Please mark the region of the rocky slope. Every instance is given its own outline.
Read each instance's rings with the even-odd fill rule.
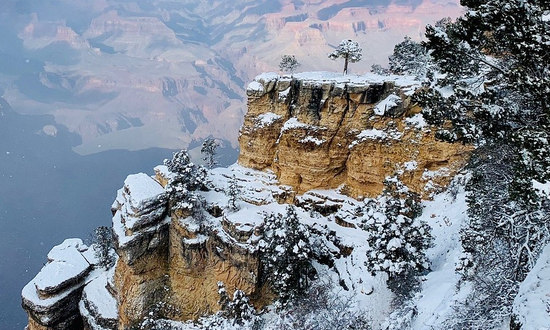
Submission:
[[[78,240],[68,240],[51,250],[43,270],[23,289],[23,305],[29,316],[29,329],[64,329],[83,325],[86,329],[111,329],[150,325],[164,318],[178,321],[193,320],[219,310],[218,282],[222,281],[230,294],[238,288],[248,294],[256,308],[267,306],[274,297],[269,287],[260,281],[258,244],[265,213],[284,213],[288,204],[296,205],[299,219],[310,227],[316,240],[323,242],[324,263],[315,266],[354,297],[358,306],[371,306],[365,312],[378,328],[390,311],[391,294],[383,281],[371,275],[366,266],[365,234],[363,229],[365,201],[353,197],[379,195],[384,177],[396,174],[413,190],[430,197],[437,187],[444,187],[467,159],[469,147],[438,142],[433,137],[433,128],[425,124],[419,111],[410,101],[410,97],[419,86],[415,81],[404,77],[346,76],[324,73],[304,73],[291,78],[268,73],[260,76],[248,86],[249,108],[240,136],[241,149],[240,164],[209,171],[204,189],[192,192],[205,203],[198,210],[190,204],[174,212],[167,183],[176,176],[165,166],[157,166],[153,177],[140,173],[127,177],[112,206],[112,224],[117,262],[109,271],[99,267],[91,249]],[[227,192],[230,181],[236,181],[240,191],[237,209],[229,209]],[[458,214],[431,214],[424,217],[435,226],[441,226],[449,217],[458,218]],[[459,225],[441,231],[441,239],[446,240]],[[434,256],[440,264],[447,257],[448,251]]]

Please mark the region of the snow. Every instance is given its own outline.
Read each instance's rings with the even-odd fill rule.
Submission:
[[[532,180],[532,184],[534,189],[538,192],[541,197],[544,196],[547,198],[550,198],[550,182],[545,183],[541,183],[535,180]]]
[[[387,110],[397,106],[397,105],[401,103],[401,98],[395,94],[391,94],[388,96],[383,100],[378,103],[374,108],[374,112],[376,115],[383,116]]]
[[[31,280],[22,290],[22,297],[25,302],[30,302],[33,306],[33,310],[38,311],[46,311],[57,303],[62,300],[81,287],[82,283],[77,284],[71,287],[67,288],[63,291],[59,293],[49,297],[40,297],[36,289],[34,280]]]
[[[400,248],[402,245],[402,241],[398,238],[394,237],[388,242],[387,246],[387,250],[392,250]]]
[[[297,118],[293,117],[291,118],[285,122],[281,130],[281,134],[282,133],[288,130],[297,129],[302,129],[302,128],[306,129],[310,127],[310,125],[303,123],[299,122]]]
[[[62,243],[54,247],[48,255],[49,261],[41,270],[22,290],[22,297],[25,304],[31,304],[36,311],[46,311],[60,301],[84,285],[83,277],[87,274],[91,267],[81,253],[86,251],[86,245],[84,245],[81,239],[67,239]]]
[[[196,236],[198,237],[192,238],[187,238],[182,240],[182,243],[186,245],[197,245],[205,243],[207,241],[208,237],[204,235],[200,234]]]
[[[321,71],[317,71],[313,72],[306,72],[298,73],[293,75],[294,78],[305,82],[316,83],[333,83],[338,85],[349,84],[357,86],[367,86],[371,84],[381,84],[385,82],[394,82],[396,86],[401,87],[420,86],[422,83],[413,76],[393,75],[385,76],[369,73],[362,75],[355,75],[351,74],[345,75],[341,73]],[[254,82],[263,83],[279,80],[286,80],[286,79],[273,72],[259,74],[254,78]]]
[[[323,140],[310,136],[307,136],[302,139],[298,141],[301,143],[311,143],[315,144],[319,146],[326,142],[327,141]]]
[[[138,209],[142,208],[147,204],[151,202],[155,199],[160,195],[164,193],[164,189],[160,184],[145,173],[139,173],[137,174],[129,175],[124,182],[124,189],[128,192],[130,196],[128,200],[133,208]]]
[[[361,133],[357,135],[357,139],[361,140],[372,139],[376,140],[379,139],[384,139],[388,137],[387,133],[381,130],[375,129],[366,129],[361,132]]]
[[[416,169],[417,169],[418,165],[419,164],[415,161],[408,161],[403,164],[404,169],[407,171],[412,171]]]
[[[32,281],[34,282],[36,289],[43,293],[55,293],[60,291],[72,282],[76,281],[84,276],[90,270],[90,265],[82,255],[81,252],[85,246],[81,239],[67,239],[62,243],[54,247],[48,254],[49,261],[41,270]]]
[[[381,130],[373,128],[371,129],[366,129],[362,131],[357,135],[355,140],[347,148],[351,149],[358,144],[368,140],[381,140],[390,139],[397,140],[401,138],[402,134],[398,131],[388,132]]]
[[[169,179],[175,176],[175,174],[174,173],[169,171],[167,166],[165,165],[158,165],[154,167],[154,172],[162,177],[166,179]]]
[[[249,83],[247,87],[247,91],[258,92],[264,92],[264,88],[262,84],[260,82],[256,81],[253,81]]]
[[[434,179],[432,178],[438,177],[445,176],[449,175],[449,169],[445,167],[443,167],[435,171],[430,171],[432,170],[425,169],[422,175],[422,179],[425,180]]]
[[[261,82],[268,82],[278,80],[280,77],[277,73],[273,72],[264,72],[254,78],[254,81]]]
[[[418,114],[416,114],[413,116],[405,119],[405,123],[408,125],[412,126],[419,129],[422,129],[428,126],[422,114],[420,113]]]
[[[413,76],[405,76],[395,75],[385,76],[369,73],[362,75],[342,75],[341,73],[329,72],[306,72],[293,75],[295,78],[303,80],[329,82],[344,84],[344,83],[353,84],[360,86],[365,86],[371,84],[380,84],[389,81],[393,81],[398,86],[409,86],[416,85],[420,86],[420,82]]]
[[[548,311],[550,308],[550,243],[543,250],[532,270],[528,274],[524,281],[520,285],[518,293],[513,304],[513,312],[524,329],[550,330],[550,314]]]
[[[94,309],[95,314],[105,319],[115,319],[118,317],[116,300],[107,289],[108,281],[108,276],[112,274],[106,272],[102,272],[88,283],[84,286],[83,294],[88,303],[89,307]],[[111,271],[115,270],[113,267]]]
[[[282,118],[281,116],[271,112],[267,112],[258,116],[255,123],[255,128],[262,128],[270,126],[278,120]]]
[[[412,325],[412,329],[438,329],[442,327],[442,321],[453,312],[452,307],[455,300],[465,296],[465,292],[456,293],[456,286],[461,276],[455,272],[455,265],[462,253],[462,249],[459,238],[459,231],[467,216],[466,193],[462,187],[454,200],[450,194],[445,192],[435,196],[433,201],[425,201],[423,213],[420,219],[426,221],[431,227],[434,242],[433,246],[426,252],[430,261],[432,271],[425,277],[420,294],[417,298],[416,304],[418,313]]]
[[[280,91],[278,95],[280,101],[283,101],[287,99],[285,98],[287,98],[290,91],[290,87],[289,87],[283,91]]]

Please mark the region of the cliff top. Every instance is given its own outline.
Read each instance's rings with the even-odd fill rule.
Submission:
[[[264,85],[277,81],[289,81],[293,79],[311,83],[317,83],[324,84],[326,83],[338,85],[368,86],[374,84],[380,84],[386,82],[393,82],[397,86],[401,87],[410,86],[420,86],[420,82],[414,76],[392,75],[384,76],[372,73],[368,73],[363,75],[344,75],[340,73],[323,71],[318,71],[314,72],[304,72],[291,75],[282,75],[272,72],[263,73],[255,77],[253,81],[248,86],[247,91],[259,92],[264,91]]]

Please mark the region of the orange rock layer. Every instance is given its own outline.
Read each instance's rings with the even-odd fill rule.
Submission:
[[[279,77],[259,77],[248,89],[248,110],[239,136],[240,150],[239,163],[248,168],[273,170],[282,184],[290,185],[299,193],[314,189],[342,188],[353,197],[365,196],[372,197],[381,193],[384,179],[389,176],[398,175],[409,188],[425,197],[448,184],[455,173],[464,166],[472,148],[463,144],[442,142],[435,139],[436,128],[425,124],[418,106],[411,103],[411,96],[418,86],[390,79],[383,81],[378,77],[375,82],[358,82],[356,77],[346,82],[341,79],[310,79],[299,74],[297,78]]]

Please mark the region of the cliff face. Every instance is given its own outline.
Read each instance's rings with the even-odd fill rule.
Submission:
[[[239,162],[243,166],[261,170],[269,168],[276,173],[281,183],[290,185],[299,193],[318,188],[334,188],[344,185],[344,189],[352,196],[376,196],[381,193],[386,176],[398,175],[409,188],[426,197],[435,190],[448,184],[456,171],[464,165],[471,147],[437,141],[434,136],[436,130],[424,122],[419,107],[411,103],[411,96],[418,87],[417,83],[400,77],[372,77],[349,78],[327,73],[310,74],[298,74],[293,79],[270,74],[259,76],[248,88],[248,110],[239,139],[241,150]]]
[[[284,213],[287,204],[294,204],[299,217],[325,246],[326,260],[339,260],[330,264],[342,286],[354,291],[365,304],[383,306],[387,288],[383,287],[373,291],[369,271],[364,268],[366,255],[361,247],[364,242],[362,201],[353,197],[379,195],[386,176],[397,175],[411,189],[427,197],[435,190],[446,185],[454,173],[465,163],[470,147],[439,142],[434,139],[434,129],[423,121],[419,108],[411,104],[410,97],[419,86],[406,78],[369,76],[351,78],[325,73],[309,73],[287,78],[268,73],[258,77],[248,88],[249,108],[240,136],[241,152],[238,165],[209,171],[204,190],[194,191],[195,197],[201,200],[200,215],[191,210],[173,210],[167,183],[176,176],[165,166],[157,166],[153,177],[141,173],[128,176],[112,205],[115,266],[107,270],[99,267],[93,250],[77,239],[67,240],[50,252],[46,266],[23,290],[23,305],[29,316],[29,329],[65,329],[79,327],[90,329],[124,329],[163,318],[180,321],[194,320],[219,310],[218,282],[222,282],[229,293],[239,289],[246,293],[258,309],[273,300],[273,293],[260,280],[261,259],[257,250],[266,213]],[[234,179],[241,190],[237,209],[228,208],[228,185]],[[339,190],[310,190],[339,187]]]

